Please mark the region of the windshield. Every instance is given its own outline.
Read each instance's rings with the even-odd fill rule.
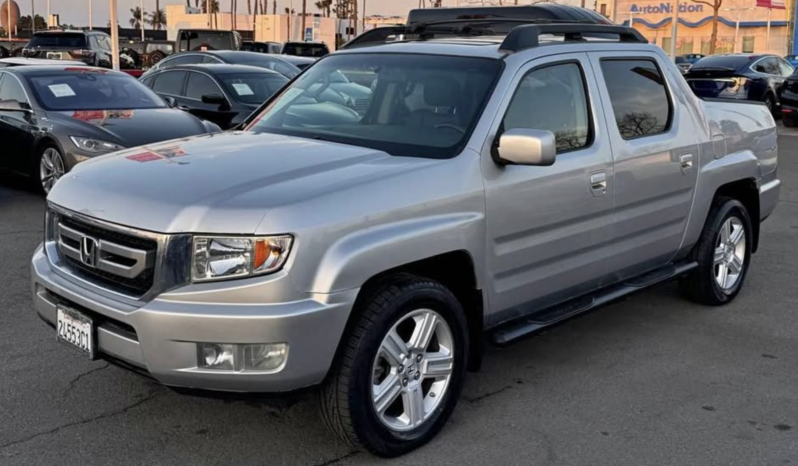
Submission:
[[[752,61],[748,56],[710,56],[701,59],[696,62],[693,67],[694,70],[711,68],[735,70],[740,68]]]
[[[181,33],[179,47],[180,51],[193,51],[216,50],[229,50],[233,48],[233,43],[232,34],[226,31],[222,31],[212,32],[213,31],[201,32],[184,31]]]
[[[310,68],[268,106],[249,127],[251,131],[284,134],[374,148],[395,155],[440,158],[454,157],[461,150],[476,122],[502,69],[502,62],[498,60],[461,57],[388,54],[345,54],[325,58]],[[340,82],[339,73],[346,77],[348,82]]]
[[[27,46],[28,48],[45,47],[66,47],[83,48],[87,47],[86,35],[78,33],[61,33],[63,34],[47,33],[49,34],[36,35],[31,39]]]
[[[290,55],[310,57],[323,57],[329,53],[327,46],[323,44],[288,43],[286,43],[281,53]]]
[[[274,73],[243,73],[241,74],[228,74],[219,76],[227,92],[239,102],[250,105],[261,105],[284,86],[289,80],[284,76]]]
[[[93,71],[91,72],[66,72],[55,74],[30,76],[27,78],[41,106],[47,110],[55,111],[78,110],[105,110],[166,108],[165,102],[148,88],[130,76],[111,75]]]

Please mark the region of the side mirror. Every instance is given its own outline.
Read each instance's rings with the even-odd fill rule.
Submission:
[[[551,131],[518,128],[507,131],[500,136],[496,150],[499,163],[538,166],[549,166],[555,163],[556,155],[556,137]]]
[[[177,106],[177,102],[175,98],[168,96],[162,96],[162,97],[169,107],[174,108],[178,107]]]
[[[226,103],[225,97],[217,94],[210,95],[202,95],[202,102],[206,104],[215,105],[221,105]]]
[[[0,102],[0,111],[30,113],[32,112],[30,108],[28,108],[26,104],[25,106],[19,102],[15,100],[4,100]]]

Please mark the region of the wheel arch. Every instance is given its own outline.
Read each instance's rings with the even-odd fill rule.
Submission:
[[[380,272],[368,278],[360,289],[338,345],[331,368],[338,362],[363,308],[363,302],[373,291],[387,280],[398,275],[406,274],[438,281],[455,295],[464,310],[469,329],[469,370],[476,371],[481,367],[482,355],[484,344],[484,324],[485,308],[483,291],[479,287],[474,259],[467,250],[455,250],[397,266]]]
[[[760,231],[760,206],[759,191],[756,182],[753,178],[748,178],[724,184],[717,189],[713,197],[713,204],[717,198],[725,197],[735,199],[742,203],[745,207],[751,219],[752,233],[752,253],[756,252],[758,248]]]

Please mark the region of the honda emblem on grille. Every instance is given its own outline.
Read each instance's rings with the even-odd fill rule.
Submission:
[[[86,265],[92,267],[96,267],[97,263],[98,249],[98,244],[97,240],[93,238],[88,236],[83,236],[81,243],[81,247],[80,251],[81,255],[81,261]]]

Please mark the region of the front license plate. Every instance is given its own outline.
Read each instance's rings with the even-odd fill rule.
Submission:
[[[48,52],[47,54],[47,58],[50,59],[58,59],[58,60],[62,59],[62,53],[52,52]]]
[[[65,343],[83,352],[92,359],[94,359],[94,332],[93,323],[91,319],[78,311],[60,306],[57,306],[57,315],[56,336],[58,341]]]

